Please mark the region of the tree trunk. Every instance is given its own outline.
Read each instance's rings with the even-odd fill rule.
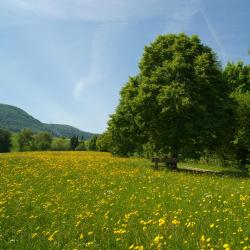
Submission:
[[[178,153],[177,152],[173,152],[171,155],[169,163],[169,167],[173,169],[177,169],[178,155]]]

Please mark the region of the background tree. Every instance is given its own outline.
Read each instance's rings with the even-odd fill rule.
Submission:
[[[84,143],[84,141],[80,141],[78,145],[75,149],[77,151],[86,151],[85,141]]]
[[[232,142],[234,143],[228,145],[229,153],[231,158],[237,161],[240,166],[244,168],[249,163],[250,147],[250,119],[249,121],[250,113],[250,65],[247,65],[242,62],[233,63],[228,63],[224,70],[224,77],[230,87],[231,91],[231,95],[237,103],[235,107],[236,115],[236,121],[234,133],[232,133]]]
[[[239,165],[243,167],[244,169],[249,163],[250,165],[250,91],[248,91],[244,93],[234,93],[234,96],[238,102],[237,111],[237,124],[236,128],[237,128],[234,138],[234,149],[236,160],[238,161]]]
[[[71,137],[70,141],[70,145],[72,150],[75,150],[78,145],[79,145],[79,141],[78,136],[75,136]]]
[[[32,149],[33,145],[33,133],[31,129],[26,128],[22,130],[18,135],[18,140],[19,150],[22,151],[30,151]]]
[[[70,140],[63,138],[54,138],[51,145],[51,149],[57,151],[65,151],[70,150]]]
[[[8,131],[4,129],[0,129],[0,152],[10,152],[11,146],[12,146],[11,141],[11,133]]]
[[[232,101],[229,97],[229,88],[222,76],[222,69],[213,51],[208,47],[202,44],[197,36],[188,37],[184,34],[175,35],[171,34],[167,35],[159,36],[155,41],[145,48],[144,53],[139,65],[140,71],[137,77],[137,86],[134,90],[134,95],[127,95],[122,92],[119,106],[109,122],[109,128],[112,134],[122,134],[123,136],[113,136],[112,139],[122,145],[133,144],[131,147],[135,147],[136,141],[132,139],[128,144],[128,137],[130,140],[130,130],[134,134],[139,134],[144,142],[152,147],[153,151],[158,154],[168,155],[172,158],[187,157],[198,157],[203,150],[207,148],[212,149],[220,146],[222,140],[224,142],[230,128],[233,109]],[[120,133],[121,129],[126,130],[127,134],[122,132]]]
[[[50,133],[46,132],[41,132],[39,133],[34,135],[33,138],[33,148],[34,150],[38,150],[42,151],[49,150],[51,147],[52,139],[52,135]]]
[[[243,92],[250,91],[250,65],[246,65],[242,62],[241,61],[236,63],[229,62],[225,68],[223,73],[225,78],[229,85],[231,89],[231,92],[237,91],[238,92]]]
[[[103,135],[98,136],[96,143],[97,147],[97,150],[101,152],[109,152],[111,151],[112,143],[111,134],[107,131],[102,134]]]
[[[96,143],[97,139],[97,135],[95,135],[91,137],[88,141],[88,150],[92,151],[96,151],[97,149]]]

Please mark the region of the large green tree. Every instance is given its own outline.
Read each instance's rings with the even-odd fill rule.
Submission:
[[[139,76],[135,77],[131,77],[126,85],[122,89],[120,93],[121,97],[120,102],[116,109],[116,111],[111,117],[108,123],[109,127],[108,126],[109,144],[110,150],[115,154],[126,156],[142,150],[142,146],[145,141],[145,137],[143,132],[140,126],[142,122],[138,113],[137,99],[138,93],[139,81]]]
[[[114,144],[127,145],[124,150],[130,150],[136,148],[137,140],[136,139],[140,138],[142,143],[149,145],[155,153],[160,154],[168,155],[172,158],[189,157],[193,157],[197,156],[205,149],[215,149],[219,147],[227,140],[228,131],[230,127],[233,109],[228,86],[223,79],[221,66],[212,50],[208,47],[202,44],[200,40],[197,36],[188,36],[182,33],[178,35],[172,34],[159,36],[155,41],[145,48],[139,67],[140,71],[133,84],[131,82],[133,79],[126,85],[121,93],[121,99],[115,114],[111,118],[109,125],[109,130],[114,134],[119,132],[117,137],[113,135]],[[133,141],[133,135],[137,135],[135,139]]]

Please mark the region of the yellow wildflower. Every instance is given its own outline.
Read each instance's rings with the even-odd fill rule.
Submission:
[[[163,219],[159,219],[159,226],[161,226],[165,224],[165,220]]]
[[[225,243],[223,246],[224,249],[229,250],[230,250],[230,247],[228,243]]]
[[[172,224],[175,225],[181,224],[179,223],[181,222],[176,219],[173,219],[175,220],[172,220]]]
[[[200,239],[201,242],[204,242],[206,239],[204,235],[202,235]]]
[[[48,241],[53,241],[54,240],[53,235],[50,235],[48,239]]]
[[[136,246],[132,249],[135,250],[144,250],[144,249],[143,245],[139,245],[141,246]]]
[[[121,229],[117,230],[114,230],[114,234],[123,234],[127,232],[125,229]]]
[[[39,234],[37,233],[33,233],[32,235],[32,239],[33,239]]]
[[[154,238],[154,243],[158,244],[163,238],[164,237],[159,235]]]
[[[144,250],[144,249],[143,245],[139,245],[135,246],[133,243],[129,248],[129,249],[136,250]]]

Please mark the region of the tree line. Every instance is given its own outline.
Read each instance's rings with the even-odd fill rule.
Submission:
[[[13,135],[10,131],[4,129],[0,129],[0,152],[10,152],[14,144],[17,146],[17,150],[21,152],[26,151],[46,151],[50,150],[59,151],[82,151],[89,150],[93,151],[97,150],[96,142],[98,137],[96,135],[92,137],[88,140],[83,140],[83,138],[79,138],[78,136],[74,136],[70,138],[60,137],[53,137],[51,133],[47,132],[42,132],[34,133],[31,129],[25,128],[18,133]]]
[[[221,159],[224,165],[231,164],[246,168],[250,161],[250,66],[240,62],[230,62],[223,68],[214,51],[202,43],[199,37],[195,35],[191,36],[182,33],[176,34],[159,35],[150,45],[145,47],[143,55],[139,63],[139,74],[130,78],[120,92],[120,101],[114,113],[110,118],[107,131],[98,138],[98,143],[103,150],[122,156],[139,155],[147,156],[160,155],[181,160],[189,158],[198,159],[214,154]]]

